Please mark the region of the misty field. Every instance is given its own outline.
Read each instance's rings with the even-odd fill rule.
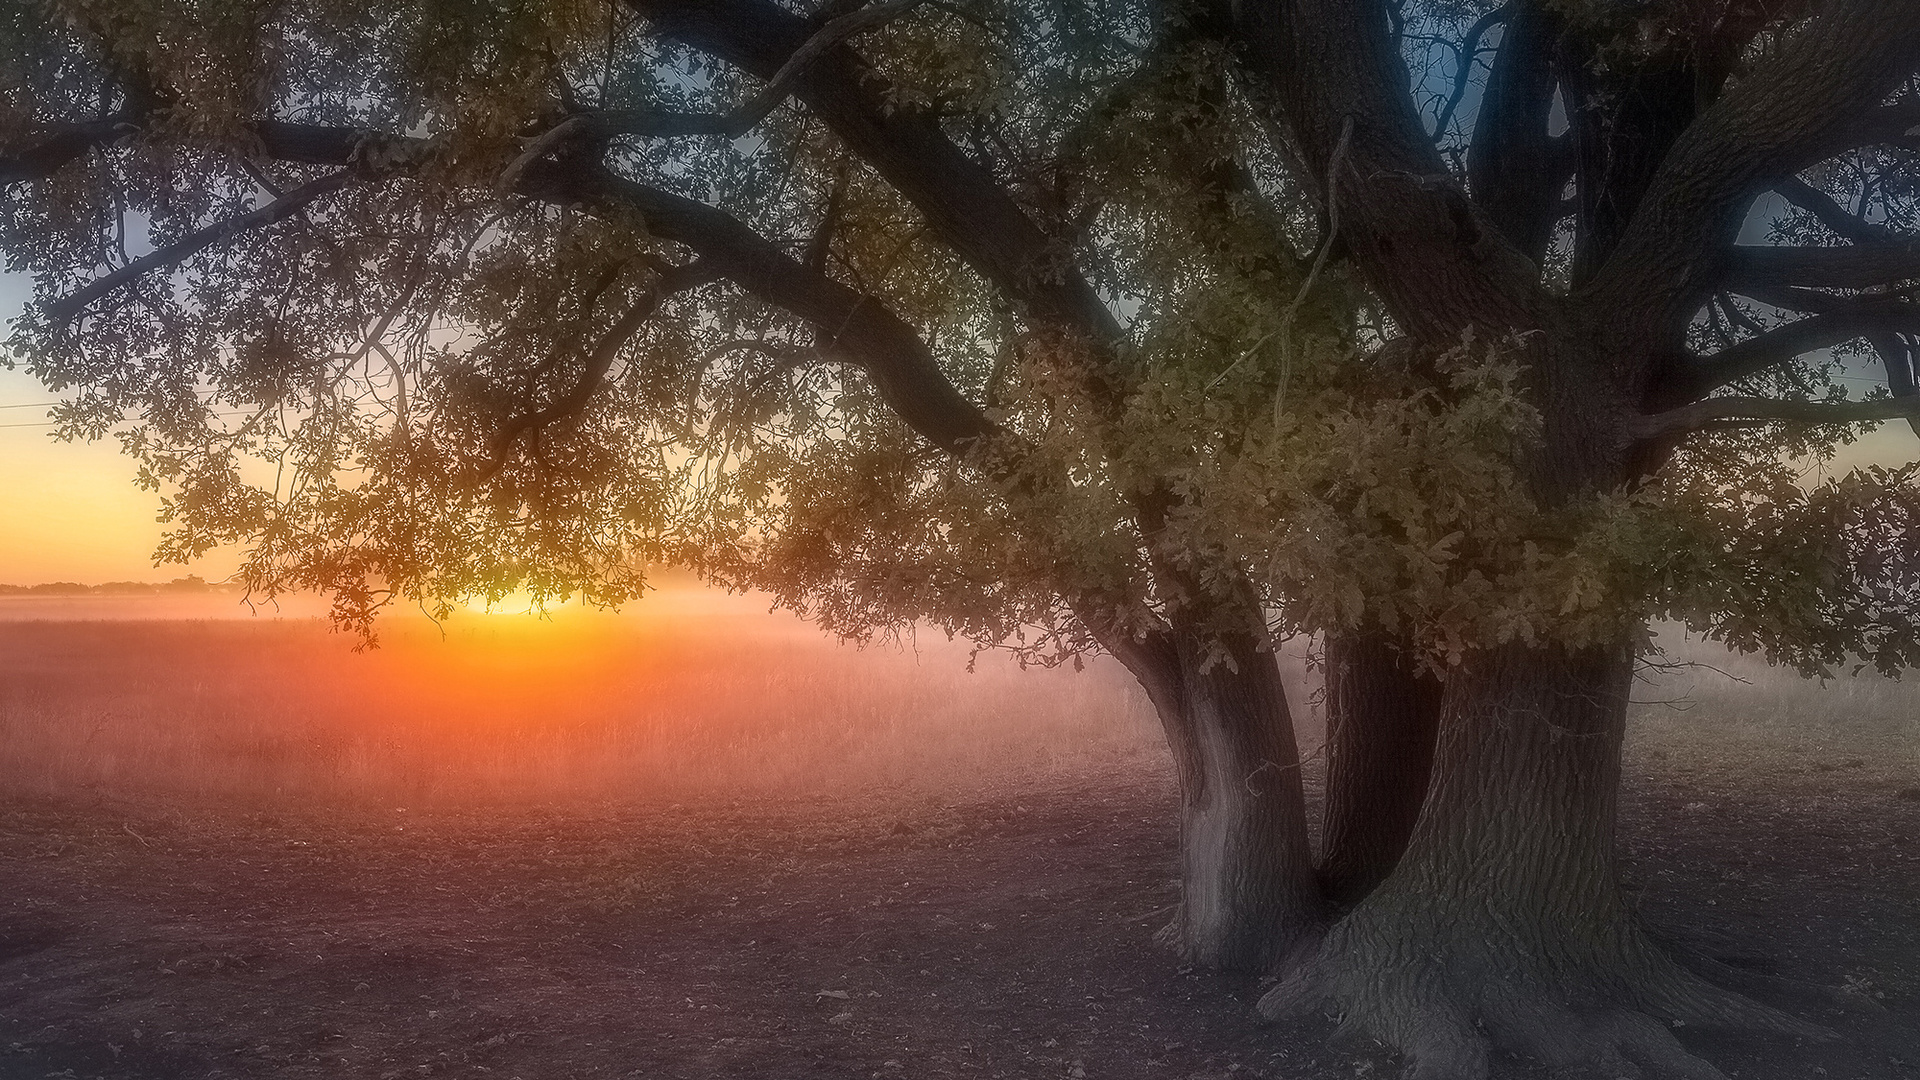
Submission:
[[[646,798],[701,792],[825,791],[928,783],[964,788],[1101,762],[1143,764],[1154,754],[1159,731],[1143,696],[1111,661],[1095,661],[1087,672],[1022,670],[1001,654],[982,654],[968,672],[969,649],[938,636],[841,648],[793,618],[768,614],[761,601],[689,591],[654,595],[623,616],[563,609],[552,616],[468,614],[437,626],[417,614],[388,619],[370,651],[312,619],[0,621],[7,654],[0,664],[0,777],[16,791],[175,795],[268,803],[369,800],[381,804]]]
[[[296,609],[283,618],[231,618],[231,597],[188,604],[0,602],[0,1077],[961,1077],[1354,1077],[1390,1068],[1367,1048],[1325,1050],[1317,1033],[1258,1025],[1249,1007],[1259,982],[1190,972],[1150,942],[1175,900],[1173,782],[1151,709],[1116,664],[1033,671],[937,638],[845,648],[754,600],[668,590],[621,614],[393,619],[369,652]],[[1660,934],[1763,996],[1840,1027],[1836,1044],[1704,1043],[1739,1078],[1920,1077],[1920,687],[1863,676],[1821,685],[1706,645],[1675,643],[1672,666],[1644,672],[1627,753],[1622,842],[1635,901]],[[1318,714],[1303,644],[1288,659],[1310,795],[1320,783]]]

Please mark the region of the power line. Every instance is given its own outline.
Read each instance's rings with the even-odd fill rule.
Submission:
[[[0,424],[0,429],[50,428],[60,426],[60,422],[52,421],[43,421],[39,422],[25,422]],[[222,418],[247,415],[253,415],[256,410],[228,410],[215,412],[210,415]]]

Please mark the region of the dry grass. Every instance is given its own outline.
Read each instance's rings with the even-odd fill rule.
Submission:
[[[1644,671],[1635,691],[1636,706],[1629,731],[1628,766],[1652,767],[1676,777],[1731,785],[1756,781],[1787,784],[1845,770],[1872,784],[1920,793],[1920,679],[1892,680],[1868,673],[1825,682],[1803,678],[1790,670],[1772,667],[1756,657],[1731,654],[1714,643],[1687,640],[1680,628],[1666,628],[1660,639],[1679,668]]]

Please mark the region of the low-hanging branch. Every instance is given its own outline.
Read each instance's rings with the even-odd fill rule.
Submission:
[[[97,279],[78,290],[47,305],[47,315],[56,326],[68,323],[90,304],[154,271],[173,267],[205,249],[252,231],[270,226],[293,216],[312,202],[343,187],[353,179],[353,172],[343,169],[308,182],[251,211],[210,224],[174,242],[156,249]]]
[[[1630,427],[1631,437],[1637,441],[1652,440],[1698,430],[1723,422],[1760,423],[1779,421],[1808,424],[1847,424],[1920,417],[1920,397],[1893,397],[1862,401],[1834,403],[1740,396],[1710,398],[1664,412],[1640,416]]]

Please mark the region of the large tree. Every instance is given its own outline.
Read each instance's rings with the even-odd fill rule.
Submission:
[[[1868,421],[1917,416],[1912,163],[1920,16],[1909,3],[1250,2],[777,3],[772,0],[535,0],[495,3],[12,3],[8,111],[0,120],[1,245],[41,292],[14,343],[50,386],[79,393],[59,414],[73,436],[119,432],[176,523],[167,555],[245,543],[252,585],[331,589],[351,622],[398,598],[435,601],[514,588],[624,600],[647,560],[687,561],[725,582],[765,587],[843,634],[924,620],[1047,663],[1103,647],[1139,677],[1164,722],[1181,784],[1184,906],[1169,934],[1195,961],[1283,972],[1268,1012],[1336,1002],[1348,1024],[1400,1048],[1418,1076],[1476,1076],[1495,1044],[1565,1063],[1709,1076],[1659,1021],[1807,1028],[1683,972],[1643,935],[1618,891],[1610,841],[1627,688],[1647,617],[1663,614],[1811,668],[1860,654],[1889,669],[1916,659],[1912,471],[1799,484],[1787,457],[1821,459]],[[1300,631],[1325,633],[1330,767],[1325,844],[1316,870],[1275,640]],[[1833,347],[1877,357],[1886,392],[1851,401],[1834,383]],[[1740,244],[1758,205],[1774,217],[1768,244]]]

